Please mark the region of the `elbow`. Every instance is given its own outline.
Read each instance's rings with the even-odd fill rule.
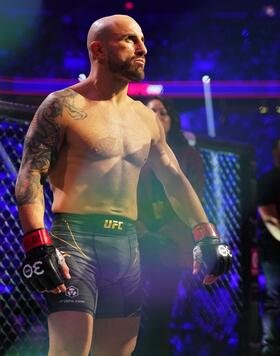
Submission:
[[[38,174],[26,176],[24,174],[20,173],[19,174],[16,181],[15,190],[15,198],[17,206],[21,206],[25,204],[31,204],[36,202],[39,201],[41,196],[42,196],[42,192],[41,175],[36,175]]]
[[[15,189],[15,197],[16,205],[19,207],[24,204],[25,204],[26,200],[26,196],[27,196],[26,192],[24,188],[24,185],[20,178],[21,177],[18,177],[16,182]]]
[[[15,189],[15,194],[14,192],[15,200],[18,207],[20,205],[20,201],[21,193],[20,195],[21,190],[22,182],[20,174],[19,173],[16,180]]]
[[[185,184],[184,183],[186,179],[182,172],[176,170],[177,171],[173,170],[175,171],[172,171],[164,177],[163,182],[164,185],[167,190],[170,187],[174,188],[175,187],[173,186],[178,187]]]

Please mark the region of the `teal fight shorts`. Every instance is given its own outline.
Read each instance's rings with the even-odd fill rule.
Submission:
[[[54,216],[53,225],[50,233],[55,245],[64,256],[70,271],[71,279],[65,281],[67,292],[58,294],[45,293],[50,314],[59,311],[78,311],[90,313],[96,318],[128,317],[139,315],[142,302],[142,290],[140,280],[140,264],[138,242],[134,221],[124,217],[112,215],[78,214],[59,213]]]

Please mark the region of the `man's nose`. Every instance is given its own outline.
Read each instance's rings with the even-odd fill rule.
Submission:
[[[137,45],[136,50],[137,55],[141,55],[143,56],[147,54],[147,49],[144,43],[143,42],[139,42]]]

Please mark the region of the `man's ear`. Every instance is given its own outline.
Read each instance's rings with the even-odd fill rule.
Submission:
[[[93,41],[92,43],[91,41],[90,47],[89,45],[92,54],[92,58],[96,60],[100,63],[103,63],[105,58],[104,51],[102,44],[100,41]]]

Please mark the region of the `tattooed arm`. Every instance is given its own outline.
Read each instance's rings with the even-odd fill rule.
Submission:
[[[64,127],[62,123],[63,117],[63,102],[65,98],[55,93],[48,96],[40,106],[35,115],[28,130],[25,140],[22,160],[17,180],[15,193],[18,207],[21,224],[25,232],[44,227],[44,199],[43,186],[47,178],[49,171],[56,161],[64,135]]]

